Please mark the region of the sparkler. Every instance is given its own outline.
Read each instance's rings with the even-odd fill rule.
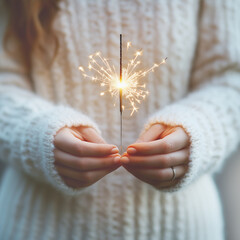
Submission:
[[[122,136],[123,132],[122,127],[123,126],[122,121],[123,117],[122,119],[122,109],[123,111],[122,106],[123,106],[122,103],[122,92],[123,88],[122,83],[123,85],[122,78],[122,34],[120,34],[120,79],[119,83],[120,83],[119,91],[119,95],[120,111],[120,152],[122,155],[122,150],[123,146],[122,141]]]
[[[149,72],[154,72],[155,68],[159,67],[160,65],[165,63],[167,58],[163,59],[160,63],[156,63],[151,67],[145,70],[137,70],[141,62],[139,59],[143,52],[142,50],[138,50],[133,58],[128,61],[126,68],[122,68],[122,34],[120,34],[120,73],[118,76],[114,65],[110,63],[110,61],[102,56],[101,52],[97,52],[89,56],[88,70],[95,73],[93,74],[87,73],[83,66],[79,66],[79,70],[81,71],[84,78],[91,79],[92,81],[99,82],[101,87],[106,89],[99,94],[102,96],[109,92],[112,96],[119,96],[120,118],[120,152],[122,153],[123,116],[124,105],[123,104],[123,97],[127,100],[130,105],[131,115],[138,110],[137,104],[140,104],[142,100],[146,98],[149,93],[146,89],[146,84],[141,84],[139,80],[146,76]],[[127,52],[131,46],[131,42],[127,42]]]

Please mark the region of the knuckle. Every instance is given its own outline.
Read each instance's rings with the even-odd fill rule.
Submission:
[[[54,144],[56,142],[57,143],[61,142],[64,137],[67,133],[68,129],[67,127],[62,127],[64,128],[59,129],[56,134],[54,138]]]
[[[86,165],[87,165],[85,161],[81,160],[80,159],[77,163],[78,168],[81,170],[85,170],[86,169]]]
[[[157,175],[158,179],[160,180],[164,180],[165,178],[165,176],[164,171],[160,170],[158,170]]]
[[[63,157],[60,150],[59,150],[55,148],[54,148],[53,152],[55,161],[60,161]]]
[[[114,158],[115,157],[111,158],[110,158],[106,160],[103,160],[101,163],[102,167],[106,167],[111,166],[111,163],[114,162],[109,160],[112,159],[113,161]]]
[[[81,173],[82,177],[82,179],[85,184],[90,183],[93,181],[93,177],[91,173],[89,172],[84,172],[86,173]]]
[[[162,147],[165,153],[166,152],[171,151],[172,147],[173,147],[171,143],[166,141],[163,141],[162,143]]]
[[[60,138],[57,134],[54,138],[53,143],[56,148],[60,143],[60,139],[58,138]]]
[[[75,144],[74,142],[74,148],[75,148],[77,153],[80,155],[82,155],[83,149],[82,150],[82,145],[80,143],[76,142]]]
[[[164,167],[164,168],[169,166],[169,162],[171,161],[171,157],[166,155],[167,156],[162,156],[161,159],[161,166]]]

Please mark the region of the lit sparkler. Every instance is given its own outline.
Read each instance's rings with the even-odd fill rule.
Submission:
[[[160,63],[156,63],[151,67],[145,70],[139,70],[140,62],[141,64],[140,58],[144,52],[142,50],[138,50],[133,58],[129,60],[126,67],[122,67],[122,34],[120,34],[120,74],[117,73],[114,65],[110,63],[110,61],[102,56],[101,52],[97,52],[89,56],[88,73],[83,66],[79,66],[79,69],[84,77],[100,83],[100,86],[106,89],[99,94],[102,96],[109,92],[112,96],[119,96],[120,108],[120,138],[121,142],[120,146],[122,150],[122,116],[124,108],[123,101],[122,102],[123,97],[129,102],[131,111],[131,115],[138,110],[137,104],[138,106],[144,98],[149,94],[145,84],[140,83],[140,79],[144,77],[149,73],[154,71],[156,68],[165,63],[167,58],[163,59]],[[127,52],[132,45],[131,42],[127,42]],[[95,73],[90,75],[90,72]]]

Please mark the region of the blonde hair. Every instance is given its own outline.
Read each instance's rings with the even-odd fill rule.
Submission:
[[[25,66],[29,72],[31,68],[31,60],[32,54],[35,49],[39,49],[46,53],[45,48],[43,44],[44,40],[48,39],[55,44],[55,48],[54,55],[50,57],[53,58],[57,51],[58,47],[58,41],[56,35],[52,29],[53,21],[56,15],[59,8],[58,5],[61,0],[3,0],[5,6],[9,16],[7,29],[4,40],[4,45],[7,50],[11,53],[11,48],[8,48],[8,40],[14,40],[16,44],[19,55]]]

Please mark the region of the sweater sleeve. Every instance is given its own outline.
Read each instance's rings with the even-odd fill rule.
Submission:
[[[183,127],[190,137],[191,141],[190,150],[190,158],[189,169],[186,175],[181,179],[177,185],[165,191],[175,191],[183,187],[188,185],[205,174],[212,173],[220,169],[224,161],[238,146],[240,139],[240,44],[240,16],[238,12],[240,8],[240,1],[231,0],[227,1],[223,0],[203,0],[202,5],[199,22],[199,36],[197,49],[191,79],[192,91],[185,98],[166,107],[160,110],[150,117],[146,129],[155,123],[161,123],[173,126],[177,125]]]
[[[32,90],[30,82],[24,70],[23,66],[15,59],[9,56],[3,47],[3,41],[4,27],[1,21],[0,28],[0,35],[1,39],[0,50],[0,136],[0,160],[21,170],[38,180],[50,184],[57,189],[67,194],[76,194],[83,190],[76,190],[69,187],[64,183],[58,174],[54,166],[53,144],[54,136],[58,130],[65,126],[69,127],[82,125],[94,127],[98,131],[96,124],[86,116],[75,110],[67,106],[57,106],[52,103],[45,100],[36,95]]]

